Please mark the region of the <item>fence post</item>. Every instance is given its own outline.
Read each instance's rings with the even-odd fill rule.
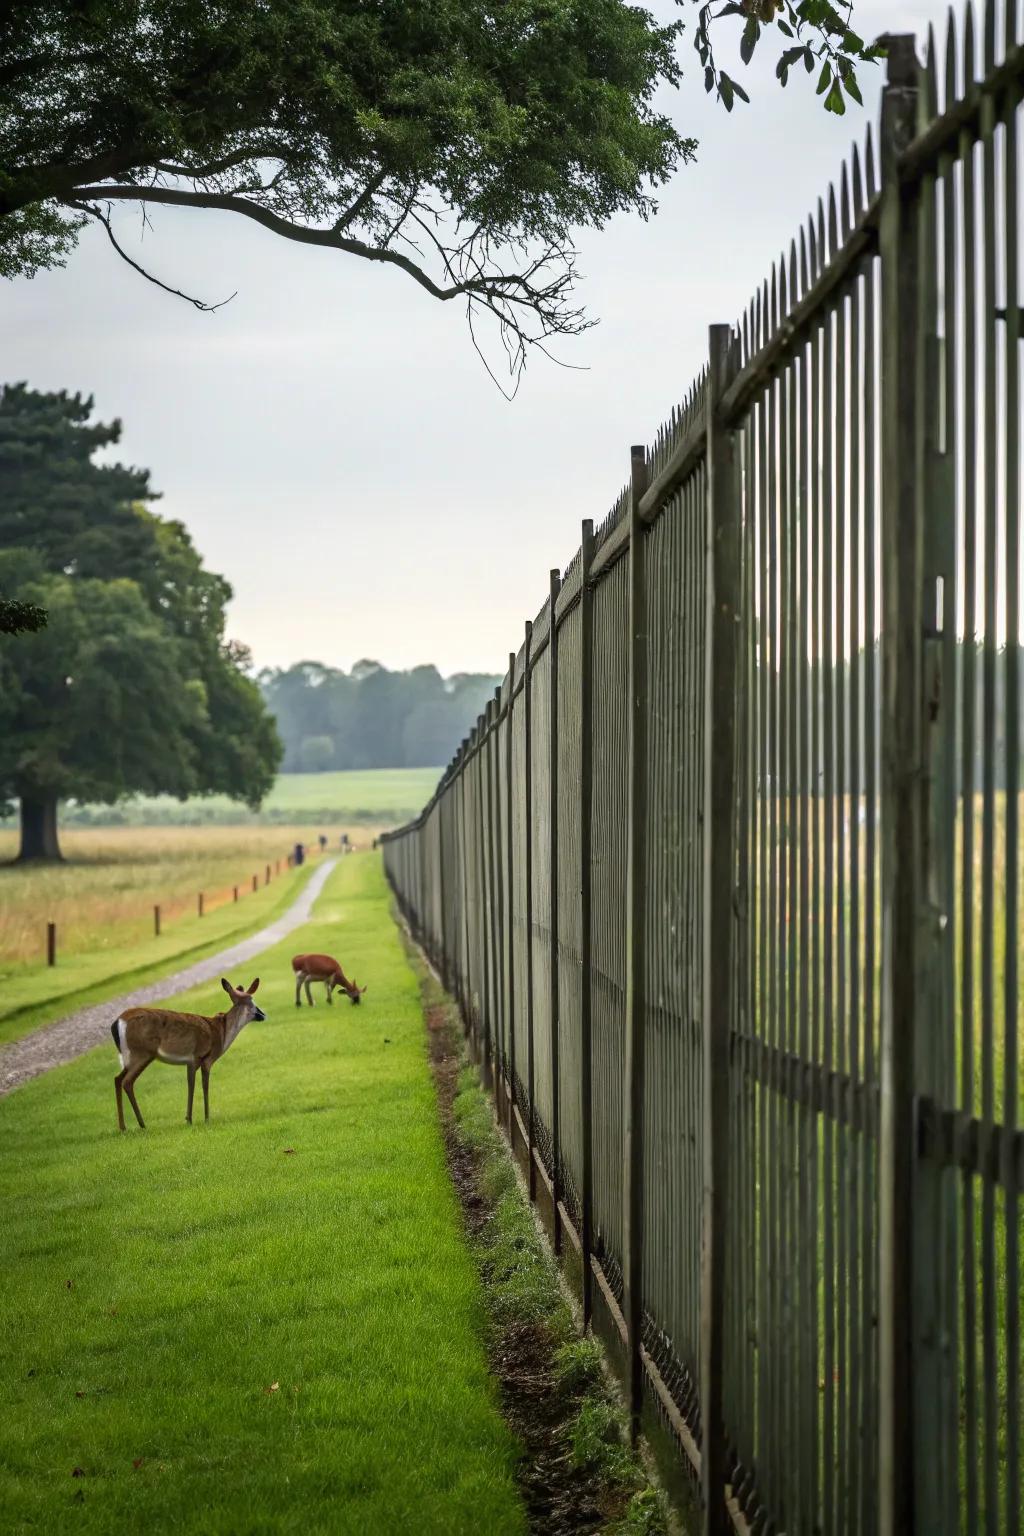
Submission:
[[[741,613],[741,510],[733,434],[718,414],[719,403],[730,378],[733,354],[730,326],[717,324],[709,329],[709,371],[705,394],[706,442],[705,760],[704,765],[702,1048],[703,1073],[700,1405],[701,1409],[701,1479],[705,1536],[724,1536],[732,1529],[724,1495],[728,1472],[723,1408],[726,1264],[726,1222],[730,1143],[730,1050],[734,995],[734,897],[736,873],[736,738],[739,622]]]
[[[593,1276],[591,1259],[593,1242],[592,1025],[591,914],[592,737],[593,694],[592,683],[593,641],[593,594],[591,576],[594,549],[593,520],[585,519],[582,524],[580,618],[580,871],[581,973],[580,1026],[581,1036],[581,1120],[583,1129],[581,1209],[584,1329],[590,1328],[593,1309]]]
[[[446,886],[445,817],[444,813],[445,796],[443,792],[438,799],[436,809],[438,825],[439,904],[440,904],[437,960],[442,985],[446,992],[450,991],[449,982],[449,971],[446,936],[447,927],[446,916]]]
[[[550,847],[550,1048],[552,1083],[552,1174],[553,1240],[556,1254],[561,1253],[562,1229],[560,1210],[561,1182],[559,1024],[559,863],[558,776],[559,769],[558,736],[558,631],[556,619],[556,605],[561,586],[560,570],[550,570],[549,598],[549,817]]]
[[[268,863],[265,870],[265,885],[269,885],[271,877],[271,868]]]
[[[919,495],[920,442],[918,265],[920,184],[901,184],[898,161],[916,129],[918,68],[913,37],[888,37],[888,65],[881,120],[881,379],[882,383],[881,568],[883,625],[882,774],[882,887],[881,1112],[879,1162],[879,1526],[882,1536],[909,1536],[925,1528],[915,1495],[920,1473],[935,1475],[927,1466],[915,1468],[916,1413],[929,1410],[915,1376],[919,1354],[914,1272],[916,1127],[915,1042],[925,990],[923,938],[925,787],[923,769],[923,511]]]
[[[239,889],[237,885],[233,886],[233,899],[236,904],[239,899]]]
[[[525,743],[524,765],[525,825],[525,908],[527,1059],[527,1123],[528,1179],[531,1202],[536,1199],[536,1176],[534,1160],[534,1027],[532,865],[532,758],[531,677],[532,621],[527,621],[525,629],[524,678],[524,721]]]
[[[47,923],[47,965],[52,968],[56,963],[56,924],[51,921]]]
[[[491,868],[492,918],[491,924],[493,953],[492,988],[494,1006],[493,1051],[494,1092],[497,1105],[503,1069],[499,1045],[502,1033],[504,963],[503,959],[502,884],[500,869],[500,856],[501,850],[498,781],[498,732],[501,713],[501,685],[495,689],[492,730],[488,750],[489,817],[488,828]]]
[[[252,889],[253,893],[258,892],[258,875],[254,874],[252,877]]]
[[[506,726],[506,752],[505,757],[507,824],[506,828],[507,850],[507,926],[506,969],[508,1036],[508,1095],[507,1112],[509,1141],[514,1147],[514,1117],[516,1097],[515,1004],[514,960],[515,952],[514,895],[513,746],[513,733],[516,657],[515,651],[509,653],[509,695]]]
[[[204,893],[198,893],[197,904],[198,917],[202,918],[204,915]]]
[[[463,906],[464,965],[461,978],[462,988],[462,1006],[464,1030],[467,1034],[472,1011],[470,928],[469,924],[470,896],[468,842],[466,809],[467,757],[471,738],[468,734],[463,740],[460,752],[459,781],[459,810],[462,852],[460,865],[462,874]]]
[[[630,1428],[635,1439],[639,1430],[643,1391],[642,1341],[643,1283],[644,1149],[643,1145],[645,1000],[644,969],[648,687],[645,561],[646,547],[639,506],[649,478],[644,446],[631,448],[630,540],[629,549],[629,746],[626,938],[626,992],[624,1090],[623,1283],[629,1369]]]

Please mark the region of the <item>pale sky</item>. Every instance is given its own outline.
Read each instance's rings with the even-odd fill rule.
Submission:
[[[238,296],[216,315],[205,315],[149,285],[121,262],[98,229],[87,230],[65,270],[0,285],[0,380],[95,394],[97,415],[124,420],[118,458],[150,469],[162,513],[184,520],[208,565],[227,576],[235,589],[228,634],[250,645],[257,665],[285,665],[308,657],[342,668],[367,655],[395,668],[433,661],[442,671],[501,670],[546,596],[549,568],[566,564],[578,546],[581,518],[603,518],[628,475],[630,443],[650,440],[703,364],[709,324],[734,320],[876,113],[884,65],[865,72],[863,109],[838,120],[826,114],[801,70],[783,92],[772,79],[778,49],[773,41],[752,70],[720,60],[748,89],[753,103],[728,115],[705,96],[689,28],[682,43],[684,82],[662,102],[681,132],[699,139],[698,159],[660,193],[660,214],[648,224],[625,217],[580,239],[581,298],[601,325],[559,351],[575,372],[534,357],[515,401],[503,400],[472,349],[461,310],[435,302],[401,273],[287,242],[229,215],[154,208],[140,251],[138,211],[119,215],[118,237],[163,279],[209,300]],[[945,26],[936,0],[855,0],[853,23],[863,36]],[[672,0],[648,0],[660,20],[680,14]]]

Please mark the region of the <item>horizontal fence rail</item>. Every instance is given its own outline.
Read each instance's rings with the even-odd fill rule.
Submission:
[[[891,38],[877,157],[870,135],[735,327],[711,327],[708,365],[651,446],[632,450],[629,484],[550,589],[501,685],[417,821],[383,838],[386,869],[403,912],[457,999],[499,1112],[592,1323],[609,1337],[634,1416],[689,1469],[708,1532],[1020,1534],[1022,1078],[1019,1007],[1021,635],[1021,129],[1024,70],[1020,0],[1004,0],[949,26],[942,65],[931,37],[922,65],[909,38]]]

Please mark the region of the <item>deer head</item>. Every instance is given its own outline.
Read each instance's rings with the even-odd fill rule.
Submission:
[[[367,988],[359,988],[357,983],[354,980],[346,985],[346,991],[353,1005],[358,1005]]]
[[[248,989],[236,989],[225,977],[220,984],[231,1000],[233,1010],[240,1010],[239,1028],[252,1021],[265,1021],[266,1015],[254,1001],[253,996],[259,986],[258,976],[250,985]]]

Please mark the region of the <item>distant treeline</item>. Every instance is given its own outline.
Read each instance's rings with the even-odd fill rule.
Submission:
[[[342,769],[440,767],[446,764],[490,697],[501,678],[483,674],[457,674],[445,680],[433,665],[422,665],[407,671],[390,671],[373,660],[357,662],[350,673],[313,662],[301,662],[287,669],[267,669],[258,676],[263,698],[274,717],[285,749],[283,771],[316,773]]]
[[[801,686],[816,700],[821,743],[812,753],[809,742],[801,749],[802,732],[809,728],[803,718],[797,726],[797,763],[813,764],[809,781],[806,767],[789,769],[790,722],[779,697],[771,704],[772,672],[764,675],[768,714],[764,733],[768,764],[765,788],[776,783],[780,795],[805,789],[823,794],[825,785],[823,746],[828,721],[832,730],[832,785],[837,793],[866,792],[869,700],[873,699],[875,749],[880,748],[882,682],[880,653],[877,645],[871,650],[859,650],[853,662],[845,662],[831,672],[815,662],[809,681],[804,673]],[[950,708],[957,710],[953,725],[953,793],[961,793],[969,773],[974,794],[983,790],[986,755],[991,750],[994,789],[1006,788],[1008,669],[1011,652],[1005,647],[994,650],[989,661],[981,644],[969,646],[958,640],[953,646],[952,677],[944,679],[937,692],[940,723]],[[1024,745],[1024,648],[1017,647],[1018,731]],[[771,745],[773,707],[780,759],[775,759]],[[991,687],[991,749],[989,749],[987,689]],[[966,720],[964,700],[973,694],[973,718]],[[801,702],[801,716],[807,710],[806,702]]]

